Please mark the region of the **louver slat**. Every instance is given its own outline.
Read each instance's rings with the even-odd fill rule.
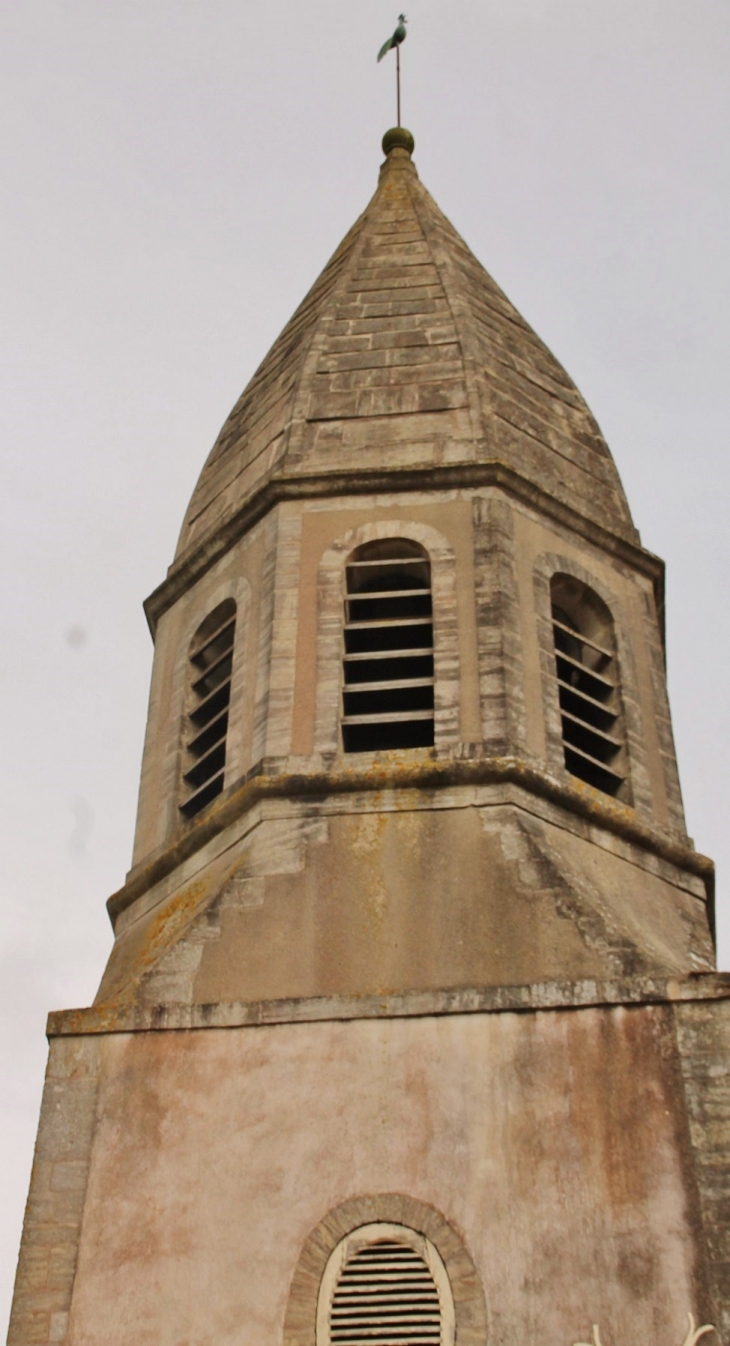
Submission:
[[[193,662],[200,667],[204,667],[210,663],[209,650],[219,641],[220,646],[227,649],[232,646],[235,621],[235,617],[225,619],[222,625],[215,629],[197,649],[192,657]]]
[[[589,669],[577,659],[571,658],[561,650],[556,649],[558,668],[560,679],[568,686],[581,688],[589,694],[600,700],[608,698],[614,690],[614,684],[604,675],[598,674],[595,670]]]
[[[600,655],[604,656],[607,660],[612,661],[613,657],[612,653],[603,646],[586,636],[581,631],[580,636],[580,643],[595,651]],[[571,640],[575,641],[576,637],[575,629],[553,617],[553,623],[555,631],[565,633]]]
[[[428,1266],[414,1249],[405,1244],[383,1241],[361,1249],[348,1260],[343,1269],[333,1297],[330,1313],[330,1341],[345,1346],[425,1346],[441,1346],[441,1309],[437,1288]]]
[[[433,715],[431,711],[417,711],[380,713],[377,718],[378,724],[400,723],[406,721],[414,721],[433,722]],[[371,724],[373,720],[372,715],[361,715],[345,716],[342,721],[344,725],[358,724],[363,725]]]

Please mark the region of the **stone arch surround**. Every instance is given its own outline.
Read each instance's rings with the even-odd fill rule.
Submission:
[[[428,553],[431,565],[434,623],[435,711],[435,752],[458,742],[460,733],[460,678],[455,555],[451,545],[445,536],[429,525],[406,519],[387,519],[363,525],[348,531],[327,548],[319,562],[317,616],[317,683],[315,737],[315,752],[326,755],[340,752],[339,729],[345,566],[348,556],[361,544],[388,538],[401,537],[421,544]]]
[[[305,1239],[292,1278],[285,1316],[282,1341],[284,1346],[316,1346],[316,1318],[320,1284],[329,1258],[337,1244],[360,1226],[378,1222],[399,1224],[422,1234],[434,1245],[445,1266],[454,1301],[455,1335],[458,1346],[487,1346],[487,1314],[483,1288],[475,1265],[461,1237],[451,1223],[434,1206],[397,1192],[351,1198],[330,1210]]]
[[[203,584],[191,604],[186,620],[179,629],[164,632],[159,639],[156,657],[162,669],[163,641],[174,641],[174,650],[165,666],[166,710],[162,712],[165,701],[161,698],[160,675],[153,679],[137,829],[143,814],[154,813],[155,845],[162,845],[176,834],[181,825],[178,807],[184,746],[185,703],[189,677],[189,656],[191,642],[202,621],[225,599],[232,598],[236,604],[236,620],[231,683],[231,711],[227,741],[225,780],[226,788],[245,771],[246,725],[243,720],[242,709],[245,696],[250,617],[252,598],[249,581],[242,576],[219,580],[208,588]],[[148,791],[146,772],[154,759],[153,745],[161,738],[163,745],[162,775],[152,791]]]

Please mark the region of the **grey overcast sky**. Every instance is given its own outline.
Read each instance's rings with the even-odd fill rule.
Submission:
[[[226,414],[266,350],[375,188],[381,135],[394,120],[393,66],[374,57],[397,20],[398,0],[123,0],[17,0],[4,6],[0,91],[5,200],[2,222],[2,656],[3,732],[0,967],[0,1044],[3,1081],[0,1211],[0,1305],[9,1304],[45,1061],[46,1010],[90,1003],[111,942],[104,903],[128,869],[152,650],[140,603],[164,575],[194,480]],[[668,664],[675,731],[690,832],[718,866],[721,966],[730,964],[730,780],[728,452],[730,0],[409,0],[404,65],[404,122],[414,131],[420,176],[467,241],[579,384],[612,446],[644,543],[668,562]]]

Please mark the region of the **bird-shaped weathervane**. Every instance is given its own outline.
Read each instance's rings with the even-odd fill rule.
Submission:
[[[401,103],[400,80],[400,46],[407,36],[406,29],[406,16],[400,13],[398,24],[393,34],[383,45],[378,54],[377,60],[379,63],[389,50],[396,49],[397,96],[397,126],[401,126]]]

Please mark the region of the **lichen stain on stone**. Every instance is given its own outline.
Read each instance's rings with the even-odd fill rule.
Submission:
[[[82,1009],[63,1011],[64,1029],[64,1034],[87,1034],[90,1030],[90,1019],[93,1018],[93,1031],[101,1032],[110,1031],[119,1025],[121,1004],[117,998],[96,1005],[90,1009]]]
[[[157,964],[170,947],[178,941],[200,913],[214,888],[210,881],[198,880],[183,888],[162,905],[143,926],[136,938],[132,935],[127,948],[117,946],[112,955],[112,965],[117,954],[118,962],[114,970],[111,995],[96,1005],[95,1010],[108,1027],[113,1027],[117,1015],[133,1001],[140,984]]]
[[[581,796],[587,811],[600,823],[604,820],[607,813],[629,825],[634,821],[635,813],[631,807],[606,795],[598,794],[594,788],[575,777],[571,779],[571,787],[577,794]]]
[[[369,883],[363,886],[364,900],[364,911],[370,934],[379,942],[382,938],[383,927],[388,904],[388,895],[384,881],[381,863],[388,819],[386,814],[380,813],[362,815],[359,821],[358,834],[352,842],[352,850],[368,868]]]
[[[210,882],[198,881],[180,891],[161,909],[155,914],[146,929],[143,948],[138,960],[138,965],[144,972],[158,960],[160,955],[184,930],[198,913],[204,899],[210,892]]]

